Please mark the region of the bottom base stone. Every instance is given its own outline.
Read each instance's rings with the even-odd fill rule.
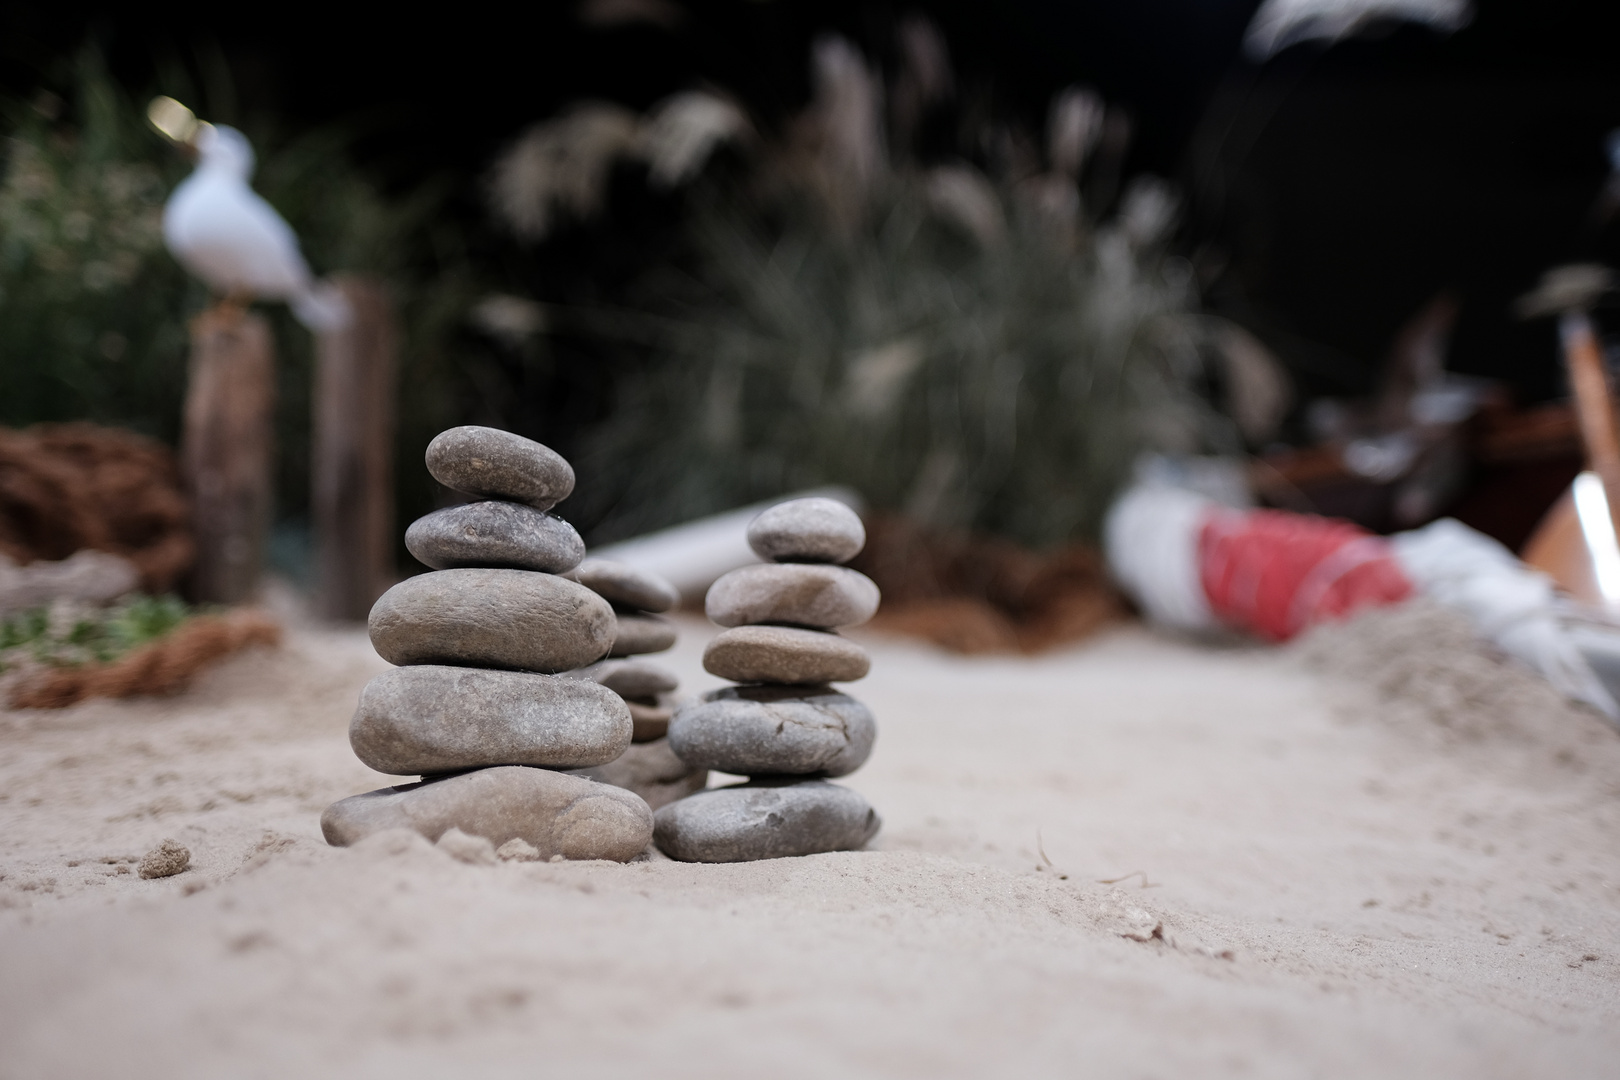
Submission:
[[[629,790],[639,796],[654,810],[703,790],[708,781],[708,770],[689,766],[674,754],[665,737],[648,742],[634,743],[618,758],[608,764],[573,770],[571,774]]]
[[[882,821],[860,793],[824,781],[790,778],[762,780],[704,791],[664,806],[655,815],[654,843],[670,858],[691,862],[738,862],[859,849],[877,834]]]
[[[629,790],[561,772],[522,766],[499,766],[363,793],[332,804],[321,817],[322,832],[330,844],[342,847],[387,829],[408,828],[435,842],[452,828],[486,839],[497,848],[516,838],[531,845],[543,860],[558,855],[570,860],[603,859],[624,862],[641,853],[651,838],[653,815],[645,802]]]

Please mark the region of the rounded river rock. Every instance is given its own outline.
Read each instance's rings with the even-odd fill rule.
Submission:
[[[476,426],[460,426],[443,431],[431,441],[425,453],[426,466],[433,477],[448,488],[480,498],[511,500],[545,511],[572,493],[575,481],[573,469],[565,459],[545,445],[500,429]]]
[[[616,627],[615,615],[606,601],[583,586],[554,575],[511,569],[452,569],[418,575],[393,586],[373,605],[369,620],[370,640],[382,658],[396,665],[435,664],[501,668],[551,673],[582,667],[606,656],[613,644]]]
[[[629,708],[617,694],[594,682],[521,672],[429,665],[396,668],[375,677],[364,688],[350,726],[350,742],[359,760],[379,772],[402,775],[427,774],[499,765],[524,765],[571,768],[601,764],[614,760],[629,746],[633,729]]]
[[[704,606],[709,619],[724,627],[764,623],[784,623],[820,629],[830,629],[863,623],[874,615],[881,599],[877,585],[864,575],[847,567],[816,564],[768,564],[743,567],[725,574],[709,588]]]
[[[553,515],[522,504],[502,501],[485,501],[440,509],[417,520],[405,532],[406,549],[419,561],[434,569],[477,567],[510,568],[558,574],[575,568],[584,557],[585,545],[572,525]]]
[[[661,851],[675,860],[695,862],[736,862],[860,849],[880,830],[881,820],[861,794],[823,781],[785,781],[776,780],[705,790],[660,808],[655,816],[655,842]]]
[[[660,704],[634,701],[627,701],[626,704],[633,722],[632,742],[638,744],[665,738],[673,714],[673,710]]]
[[[863,678],[869,672],[870,658],[860,645],[828,632],[790,627],[756,625],[736,627],[724,631],[708,643],[703,656],[703,667],[711,674],[736,682],[751,683],[818,684],[853,681]]]
[[[615,659],[601,662],[582,670],[578,674],[592,679],[620,696],[628,698],[652,697],[675,690],[678,685],[677,677],[663,667],[650,662],[631,659]]]
[[[517,838],[534,847],[542,860],[558,855],[571,860],[605,859],[625,862],[644,850],[652,835],[652,814],[644,800],[629,791],[562,772],[519,766],[502,766],[383,789],[346,798],[328,807],[320,819],[324,837],[333,846],[347,846],[380,831],[409,828],[435,843],[451,827],[485,839],[498,848]]]
[[[747,529],[747,539],[754,552],[764,559],[772,561],[843,563],[861,551],[866,539],[863,525],[858,515],[843,503],[825,497],[810,497],[785,502],[769,508],[752,520]]]
[[[616,607],[657,613],[670,610],[679,600],[679,592],[660,576],[625,563],[599,558],[587,558],[567,576],[601,595]]]
[[[624,657],[665,651],[675,644],[677,632],[674,624],[659,616],[634,614],[620,612],[616,614],[616,631],[610,655],[614,657]]]
[[[578,770],[574,774],[629,790],[642,797],[653,810],[706,788],[708,775],[707,770],[686,765],[670,749],[666,738],[633,745],[611,763]]]
[[[670,722],[668,738],[675,753],[691,765],[742,775],[796,775],[841,776],[857,770],[870,755],[876,736],[875,720],[866,706],[853,698],[827,688],[744,686],[713,690],[698,701],[681,706]]]

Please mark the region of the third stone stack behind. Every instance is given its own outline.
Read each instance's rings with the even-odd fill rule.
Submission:
[[[881,599],[875,583],[841,564],[861,551],[866,535],[857,514],[833,499],[809,498],[782,503],[765,511],[748,526],[748,541],[755,552],[772,563],[741,568],[720,578],[707,593],[705,609],[712,621],[729,628],[709,643],[703,663],[710,673],[745,684],[715,691],[677,711],[669,727],[670,748],[688,765],[749,776],[749,783],[704,791],[661,808],[655,815],[655,842],[666,855],[685,861],[728,862],[858,849],[876,834],[881,822],[861,794],[820,779],[848,775],[869,757],[876,734],[873,716],[864,705],[826,684],[863,678],[870,664],[864,649],[833,631],[869,620]]]
[[[633,744],[611,763],[574,771],[578,775],[631,790],[642,797],[653,809],[705,788],[708,770],[689,766],[671,752],[666,736],[678,679],[665,667],[639,658],[643,654],[661,652],[673,646],[677,637],[674,624],[658,615],[675,607],[680,595],[666,580],[641,568],[606,559],[588,558],[565,576],[586,586],[611,604],[615,613],[615,636],[610,658],[571,674],[596,681],[624,699],[633,719]]]

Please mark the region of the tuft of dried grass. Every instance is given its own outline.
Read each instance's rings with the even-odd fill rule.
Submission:
[[[1041,554],[996,536],[932,531],[904,517],[878,515],[867,522],[868,542],[851,564],[877,582],[884,595],[883,606],[869,625],[876,630],[922,638],[951,651],[966,654],[1035,653],[1083,639],[1128,614],[1127,604],[1108,578],[1097,550],[1079,543]]]
[[[194,560],[195,546],[190,530],[190,508],[180,484],[174,453],[156,441],[126,430],[77,422],[38,425],[22,430],[0,428],[0,553],[24,565],[37,560],[61,560],[87,548],[127,557],[140,572],[142,589],[157,595],[171,590]]]
[[[125,697],[174,694],[183,690],[202,669],[225,656],[253,645],[275,646],[281,641],[282,628],[264,613],[252,610],[240,610],[221,615],[195,616],[164,637],[134,649],[110,662],[40,670],[26,677],[14,687],[9,702],[10,708],[63,708],[93,697]]]

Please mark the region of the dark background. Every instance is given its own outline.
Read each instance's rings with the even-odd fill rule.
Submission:
[[[705,83],[732,91],[767,125],[781,122],[807,99],[807,48],[817,32],[839,30],[880,60],[892,63],[895,20],[920,10],[939,23],[951,48],[959,87],[1039,130],[1049,96],[1070,83],[1092,84],[1134,120],[1129,167],[1176,178],[1189,199],[1179,243],[1200,269],[1209,306],[1249,325],[1288,362],[1307,395],[1369,392],[1397,327],[1442,288],[1463,301],[1449,366],[1507,380],[1523,402],[1563,392],[1551,327],[1512,321],[1505,306],[1550,264],[1575,258],[1613,259],[1615,228],[1596,228],[1589,215],[1607,174],[1602,138],[1620,123],[1620,5],[1548,1],[1479,4],[1472,24],[1449,38],[1415,26],[1390,27],[1329,48],[1306,42],[1256,67],[1240,49],[1255,0],[1094,0],[1088,3],[1035,2],[882,4],[737,1],[681,4],[673,21],[586,25],[572,3],[527,10],[470,4],[362,14],[328,6],[5,5],[0,21],[0,87],[18,98],[67,81],[71,56],[87,39],[100,43],[120,80],[136,94],[172,84],[177,71],[205,90],[213,119],[272,116],[285,127],[345,124],[361,161],[392,191],[438,180],[453,193],[446,209],[475,233],[489,228],[478,185],[493,155],[526,125],[579,98],[599,97],[640,108],[675,90]],[[655,250],[660,208],[648,195],[616,201],[609,228],[561,235],[518,271],[538,296],[578,302],[608,290]],[[583,416],[603,408],[602,389],[575,385],[550,405]],[[489,238],[491,260],[513,259]]]

